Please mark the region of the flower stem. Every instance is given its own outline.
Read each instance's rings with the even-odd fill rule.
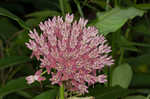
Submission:
[[[60,87],[60,91],[59,89],[60,93],[60,99],[65,99],[64,96],[64,86],[63,83]]]
[[[79,12],[82,18],[83,16],[84,18],[84,15],[82,9],[80,5],[80,2],[78,0],[74,0],[74,1],[77,6]]]
[[[41,77],[43,75],[48,71],[46,69],[45,71],[41,73]]]
[[[59,2],[61,10],[63,17],[65,14],[64,7],[64,3],[63,0],[59,0]]]

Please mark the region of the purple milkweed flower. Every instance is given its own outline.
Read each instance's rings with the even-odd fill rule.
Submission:
[[[31,30],[29,35],[31,39],[26,44],[29,49],[33,51],[31,57],[36,55],[37,60],[41,61],[40,67],[41,69],[39,73],[34,75],[29,76],[26,78],[29,84],[33,83],[35,81],[41,81],[46,79],[40,75],[42,73],[42,69],[46,69],[47,73],[47,74],[51,74],[52,77],[48,80],[50,80],[52,84],[56,84],[60,85],[63,83],[68,90],[77,92],[82,93],[87,93],[88,91],[88,86],[97,83],[95,82],[104,83],[108,80],[106,80],[106,75],[102,74],[101,75],[97,75],[96,71],[101,71],[104,67],[105,66],[109,66],[113,64],[113,60],[111,56],[107,55],[111,52],[111,47],[107,45],[107,40],[105,39],[103,35],[98,35],[98,31],[95,27],[91,26],[86,27],[86,25],[88,21],[83,18],[80,18],[79,21],[73,21],[74,17],[72,13],[72,15],[67,14],[64,21],[61,16],[54,17],[51,21],[49,18],[46,22],[41,22],[39,25],[41,31],[40,35],[35,28],[32,32]]]
[[[31,84],[35,81],[39,81],[40,82],[46,79],[46,78],[41,76],[42,70],[43,69],[39,70],[34,74],[36,75],[31,75],[27,77],[26,78],[28,84]]]

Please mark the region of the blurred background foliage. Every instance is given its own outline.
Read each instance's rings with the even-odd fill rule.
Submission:
[[[108,39],[109,43],[112,47],[112,52],[111,54],[115,60],[115,64],[110,68],[105,68],[104,72],[108,75],[108,81],[105,85],[97,84],[93,87],[89,88],[90,92],[84,96],[93,96],[97,99],[150,99],[150,11],[150,0],[1,0],[0,3],[0,99],[55,99],[58,95],[58,86],[51,86],[48,80],[41,84],[37,83],[30,85],[26,85],[25,77],[34,73],[38,68],[39,62],[33,58],[34,59],[30,59],[31,51],[28,50],[25,45],[29,38],[28,35],[28,31],[33,28],[37,27],[40,22],[57,15],[63,16],[67,13],[74,13],[76,19],[83,17],[89,20],[89,25],[95,25],[99,30],[100,34],[102,34]]]

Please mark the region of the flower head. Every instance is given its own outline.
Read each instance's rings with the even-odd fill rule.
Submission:
[[[32,32],[31,30],[29,35],[31,39],[26,44],[29,49],[33,51],[31,56],[36,56],[37,59],[41,61],[40,68],[42,69],[46,69],[48,74],[50,74],[53,76],[48,80],[50,80],[52,84],[57,84],[61,85],[63,83],[67,89],[68,87],[70,91],[76,91],[81,93],[85,93],[89,91],[87,89],[89,84],[90,85],[91,85],[97,82],[102,83],[106,82],[106,75],[102,74],[103,75],[97,75],[96,71],[101,71],[104,67],[105,66],[109,66],[113,64],[113,61],[111,57],[107,54],[111,52],[111,47],[107,45],[107,40],[105,39],[103,35],[98,35],[98,31],[95,27],[91,26],[87,27],[86,25],[88,21],[82,18],[79,19],[79,21],[73,21],[74,16],[72,15],[67,14],[64,21],[61,16],[55,17],[51,20],[49,19],[43,23],[42,21],[39,25],[42,33],[39,34],[36,30],[35,28]],[[29,84],[33,82],[34,82],[33,77],[29,76],[27,79]],[[40,77],[42,76],[37,76]],[[37,80],[40,81],[42,80]]]

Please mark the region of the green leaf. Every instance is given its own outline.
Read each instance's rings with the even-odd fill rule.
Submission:
[[[127,61],[128,63],[132,65],[137,67],[138,66],[145,64],[149,65],[150,63],[149,58],[150,60],[150,53],[145,53],[147,54],[142,54],[141,56],[133,57],[128,58]]]
[[[30,59],[28,57],[24,56],[9,56],[11,57],[2,58],[0,61],[0,69],[2,69],[12,66],[19,64],[24,63],[28,61],[30,61]]]
[[[135,73],[133,76],[133,81],[132,79],[131,86],[134,87],[143,87],[147,88],[150,87],[150,78],[149,80],[150,74],[148,73]]]
[[[30,28],[25,24],[23,20],[22,20],[18,17],[7,10],[3,8],[0,8],[0,15],[8,17],[18,22],[20,25],[21,26],[26,29],[29,30]]]
[[[137,53],[138,50],[134,45],[133,43],[127,40],[124,36],[120,35],[118,39],[117,41],[116,39],[116,42],[120,49],[120,47],[121,47],[125,49],[126,50],[132,51],[136,51]],[[117,42],[118,41],[120,42]]]
[[[127,8],[128,9],[123,9],[116,7],[118,8],[113,8],[112,10],[102,13],[98,12],[100,13],[97,13],[97,18],[98,16],[97,20],[93,21],[96,22],[95,25],[99,30],[101,34],[106,35],[111,32],[115,32],[116,31],[120,28],[126,23],[128,19],[132,19],[136,16],[142,16],[144,13],[144,11],[137,9],[133,7]]]
[[[94,99],[112,99],[112,95],[113,97],[113,99],[119,99],[117,98],[122,97],[128,95],[129,93],[133,93],[134,92],[127,89],[121,88],[120,86],[110,87],[109,88],[103,87],[96,87],[96,86],[91,90],[89,90],[89,92],[88,96],[92,96],[96,98]]]
[[[52,89],[42,93],[39,95],[33,98],[34,99],[55,99],[56,96],[58,91],[56,87],[55,89]]]
[[[22,30],[17,32],[20,34],[16,37],[14,43],[13,41],[14,45],[18,46],[14,48],[22,47],[20,46],[25,47],[26,47],[25,44],[25,42],[28,42],[29,38],[28,33],[30,32],[26,30]],[[13,50],[12,47],[11,50]],[[31,22],[33,23],[32,20]]]
[[[53,10],[44,10],[42,11],[34,12],[26,15],[26,17],[31,17],[33,18],[29,18],[25,23],[29,26],[32,27],[36,27],[40,22],[45,20],[47,18],[53,16],[57,16],[62,15],[58,12]]]
[[[69,0],[62,0],[64,1],[65,11],[67,13],[71,13],[72,11],[71,12],[71,7],[69,3]]]
[[[79,0],[74,0],[75,3],[81,16],[81,17],[85,17],[84,16],[81,5],[80,4]]]
[[[32,18],[28,19],[25,23],[31,27],[35,27],[39,24],[41,24],[39,23],[43,21],[47,18]]]
[[[143,35],[150,36],[150,32],[149,25],[150,20],[148,19],[142,19],[137,22],[136,23],[132,28],[132,30],[134,34],[136,36],[140,35],[138,34]],[[134,33],[134,32],[135,32],[136,33]]]
[[[58,0],[36,0],[36,2],[34,1],[32,1],[32,5],[37,9],[42,10],[48,9],[55,10],[59,11],[60,9],[59,8],[59,4]],[[64,0],[60,0],[62,1]],[[30,1],[31,1],[32,0],[30,0]]]
[[[98,5],[103,8],[105,8],[107,4],[106,3],[105,1],[99,0],[95,0],[91,1],[91,2]]]
[[[14,80],[9,81],[6,85],[1,88],[0,89],[0,96],[4,96],[10,93],[14,92],[25,89],[30,87],[27,83],[24,77],[19,78]]]
[[[129,85],[131,81],[133,73],[131,67],[127,64],[122,64],[118,66],[114,69],[114,70],[112,74],[112,86],[118,85],[124,88],[128,88]]]
[[[144,96],[138,95],[136,96],[129,96],[124,99],[146,99],[146,97]]]
[[[62,13],[63,17],[65,15],[64,4],[63,0],[59,0],[60,9]]]
[[[15,34],[19,29],[13,24],[7,19],[9,18],[4,17],[6,18],[1,17],[3,18],[0,18],[0,28],[1,26],[0,31],[0,35],[3,39],[8,40],[13,34],[14,36],[14,32]]]
[[[16,92],[16,93],[29,99],[31,99],[33,96],[28,93],[24,91],[19,90],[19,91]]]
[[[31,17],[44,18],[42,17],[46,18],[44,17],[56,16],[60,15],[60,13],[56,11],[50,10],[43,10],[45,11],[40,11],[31,13],[26,15],[26,17]]]
[[[150,4],[137,4],[133,6],[136,6],[134,7],[144,10],[149,10],[150,8]]]

